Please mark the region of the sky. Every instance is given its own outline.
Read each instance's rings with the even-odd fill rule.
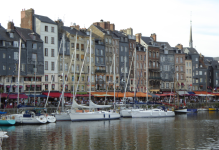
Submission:
[[[115,24],[115,29],[118,30],[132,27],[134,34],[138,33],[142,33],[143,36],[149,36],[153,33],[156,33],[157,37],[157,41],[163,41],[168,42],[173,47],[180,43],[185,47],[189,47],[190,20],[192,19],[193,45],[197,50],[200,53],[205,56],[219,57],[219,50],[218,46],[219,40],[219,0],[148,0],[150,1],[142,0],[137,0],[133,1],[129,0],[112,0],[108,1],[96,0],[71,1],[67,0],[58,1],[46,0],[38,0],[32,4],[30,0],[10,0],[10,6],[8,5],[8,1],[4,1],[0,11],[0,22],[3,27],[7,28],[7,23],[9,20],[14,22],[16,26],[20,27],[20,16],[22,9],[28,9],[32,8],[35,10],[35,14],[47,16],[53,20],[62,19],[65,26],[69,26],[74,23],[78,24],[82,28],[86,27],[87,28],[94,22],[98,22],[102,19],[105,21],[109,21]]]

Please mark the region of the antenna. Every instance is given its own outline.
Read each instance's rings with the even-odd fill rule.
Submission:
[[[190,24],[192,24],[192,10],[190,13]]]

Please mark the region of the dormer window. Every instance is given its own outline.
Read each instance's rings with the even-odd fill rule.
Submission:
[[[25,44],[23,42],[22,44],[22,48],[25,48]]]
[[[168,50],[164,50],[164,54],[168,54]]]
[[[107,34],[110,34],[110,31],[107,31]]]
[[[36,36],[34,34],[33,36],[33,40],[36,40]]]
[[[200,65],[200,68],[202,68],[202,65]]]
[[[32,43],[32,47],[33,49],[37,49],[37,43]]]
[[[5,46],[5,41],[4,42],[3,40],[2,45]]]
[[[14,38],[14,34],[12,33],[8,33],[10,34],[10,38]]]
[[[87,31],[86,34],[89,35],[90,35],[90,32]]]
[[[176,53],[178,53],[178,50],[176,50]]]
[[[14,47],[18,47],[18,41],[14,41],[13,44]]]

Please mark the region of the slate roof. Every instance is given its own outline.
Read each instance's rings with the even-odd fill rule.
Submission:
[[[15,27],[15,29],[20,36],[21,36],[24,41],[31,40],[33,40],[31,36],[29,35],[34,34],[36,37],[37,38],[33,41],[36,41],[43,42],[38,35],[33,32],[32,30],[18,27]]]
[[[77,35],[84,36],[89,36],[87,35],[86,34],[86,33],[78,30],[74,28],[63,26],[62,25],[62,29],[71,34],[76,35],[76,31],[77,33]]]
[[[189,50],[189,54],[199,54],[195,48],[192,48],[186,47],[182,49],[184,50],[183,51],[185,51],[185,49],[188,49]]]
[[[62,33],[58,33],[58,39],[61,40],[63,35]],[[65,41],[70,42],[69,38],[66,36],[66,33],[65,36]]]
[[[8,34],[7,35],[7,30],[3,28],[0,28],[0,40],[9,41],[15,41],[15,38],[10,38]]]
[[[149,42],[154,41],[150,38],[152,37],[147,37],[143,36],[141,38],[147,45],[151,45],[151,43]]]
[[[164,44],[165,46],[168,50],[175,50],[175,46],[174,48],[170,46],[171,45],[167,42],[158,42],[160,41],[156,42],[161,49]]]
[[[34,14],[33,16],[40,20],[42,22],[53,24],[57,24],[55,22],[46,16],[43,16]]]

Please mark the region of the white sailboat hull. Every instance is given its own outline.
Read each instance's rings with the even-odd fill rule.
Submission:
[[[132,116],[131,112],[134,111],[139,111],[144,109],[125,109],[120,111],[120,116],[126,118],[132,117]]]
[[[192,112],[187,110],[187,109],[178,109],[180,110],[175,110],[176,113],[185,113]]]
[[[164,117],[174,117],[175,115],[176,114],[172,111],[165,111],[157,109],[153,109],[151,110],[135,111],[133,111],[131,112],[132,118],[149,118]]]
[[[119,119],[120,117],[121,116],[117,113],[111,112],[88,112],[80,113],[74,112],[76,113],[70,113],[71,122],[72,121],[87,121],[102,120],[108,120]]]
[[[56,121],[71,121],[71,119],[69,113],[63,113],[59,114],[55,114]]]
[[[15,118],[16,123],[23,124],[42,124],[47,123],[47,120],[45,116],[41,115],[42,116],[27,117],[23,117],[23,114],[15,114],[10,116],[14,116]]]
[[[46,118],[47,120],[47,122],[51,123],[55,123],[56,122],[56,118],[53,116],[48,115]]]

